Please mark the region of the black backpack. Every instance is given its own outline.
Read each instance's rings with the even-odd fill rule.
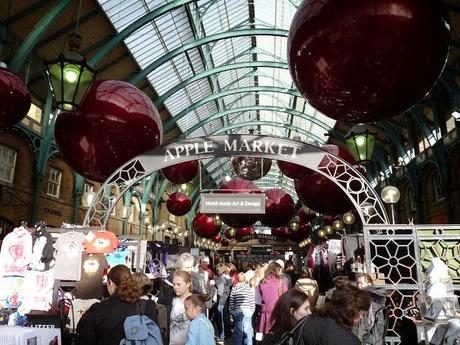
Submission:
[[[274,345],[294,345],[303,344],[302,338],[303,330],[310,316],[306,316],[293,327],[289,332],[285,332],[281,337],[280,340]]]

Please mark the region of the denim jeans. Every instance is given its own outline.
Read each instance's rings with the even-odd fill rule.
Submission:
[[[252,323],[252,314],[239,312],[233,314],[234,320],[234,338],[233,345],[252,345],[252,341],[254,334]],[[245,341],[243,340],[245,336]]]
[[[217,328],[220,330],[219,338],[223,341],[225,340],[225,336],[224,319],[224,305],[219,304],[217,307],[218,319],[217,317],[219,324],[220,322],[220,327]]]

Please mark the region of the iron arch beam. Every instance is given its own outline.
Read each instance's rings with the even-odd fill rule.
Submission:
[[[204,37],[185,44],[184,45],[172,50],[147,66],[142,70],[132,75],[128,82],[134,85],[139,84],[144,78],[158,67],[182,53],[186,51],[200,46],[209,43],[225,39],[248,36],[273,36],[288,37],[288,30],[274,29],[247,29],[245,30],[238,30],[228,31]]]
[[[197,159],[207,159],[215,157],[229,157],[242,154],[254,157],[262,157],[270,159],[282,159],[288,162],[297,164],[313,170],[331,180],[347,194],[358,212],[363,224],[376,223],[383,223],[388,224],[388,216],[379,196],[366,179],[355,168],[345,161],[313,145],[287,139],[261,135],[215,135],[217,136],[186,139],[182,141],[163,145],[135,157],[128,161],[108,178],[96,195],[85,216],[84,225],[95,224],[106,226],[111,209],[104,206],[103,190],[115,188],[119,193],[114,201],[115,204],[135,183],[153,172],[166,167]],[[374,207],[375,213],[364,212],[364,206],[370,203]]]
[[[257,105],[259,106],[249,106],[229,109],[222,112],[214,114],[206,118],[187,130],[187,133],[190,135],[195,131],[212,121],[231,114],[240,112],[242,113],[254,110],[264,110],[274,112],[279,112],[286,113],[290,115],[296,116],[309,121],[319,126],[327,131],[332,130],[332,127],[328,126],[316,118],[301,112],[296,111],[296,110],[273,106]]]
[[[236,69],[245,68],[249,68],[264,67],[273,68],[288,69],[287,63],[276,62],[270,61],[253,61],[249,62],[243,62],[220,66],[207,70],[195,75],[189,79],[185,80],[168,90],[157,98],[153,100],[154,103],[157,107],[164,103],[165,100],[178,91],[183,88],[197,81],[211,76],[225,71]]]
[[[62,0],[57,3],[55,7],[45,14],[35,26],[23,42],[10,62],[9,69],[13,72],[18,73],[23,64],[38,42],[40,38],[43,34],[48,28],[62,12],[73,0]]]
[[[254,92],[271,92],[289,94],[289,95],[301,97],[299,91],[292,89],[288,89],[279,87],[265,86],[254,86],[250,87],[246,87],[228,90],[213,94],[204,98],[199,101],[192,104],[181,111],[166,122],[163,127],[163,132],[166,133],[174,127],[177,121],[192,111],[207,103],[215,100],[219,98],[231,95],[243,93]]]
[[[192,2],[196,2],[198,0],[177,0],[166,4],[146,14],[128,26],[111,39],[104,44],[97,52],[88,62],[90,65],[95,66],[109,53],[121,42],[127,38],[130,35],[154,19],[160,16],[177,8],[185,5]],[[90,47],[82,52],[82,56],[87,54],[96,48],[100,44],[97,44],[91,47]]]

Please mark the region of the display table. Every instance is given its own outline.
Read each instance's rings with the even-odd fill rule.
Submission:
[[[12,326],[14,327],[4,326],[0,326],[0,345],[62,345],[61,338],[60,329],[52,328],[42,328],[22,327]]]

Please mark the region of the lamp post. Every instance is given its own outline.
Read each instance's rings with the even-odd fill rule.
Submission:
[[[96,70],[87,64],[86,59],[81,56],[78,51],[82,42],[82,37],[74,33],[69,36],[69,51],[60,54],[58,58],[46,61],[46,71],[48,78],[50,87],[53,93],[57,108],[66,111],[73,111],[80,105],[93,82],[95,78]]]
[[[375,134],[371,132],[362,124],[354,125],[344,138],[345,144],[348,150],[353,156],[357,163],[367,163],[371,161],[372,156],[375,144]]]
[[[395,204],[399,201],[400,197],[400,192],[398,188],[394,186],[387,186],[382,189],[381,193],[381,197],[382,199],[385,203],[390,205],[391,213],[392,224],[395,224],[395,220],[394,205]]]

